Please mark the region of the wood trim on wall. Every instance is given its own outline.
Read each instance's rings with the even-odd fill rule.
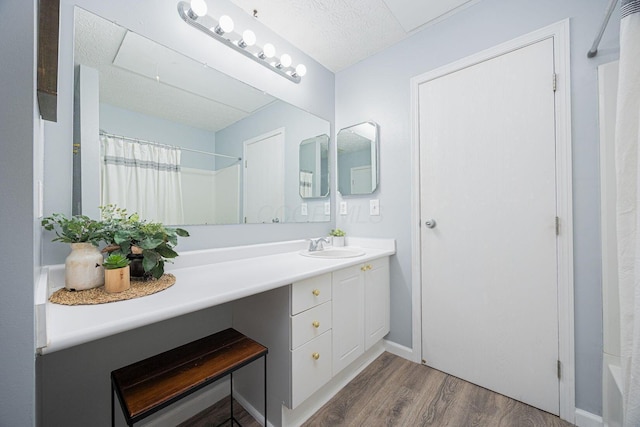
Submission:
[[[38,48],[37,53],[38,57],[37,70],[37,97],[41,116],[45,120],[57,122],[57,90],[58,68],[59,26],[59,0],[39,0],[38,25]]]

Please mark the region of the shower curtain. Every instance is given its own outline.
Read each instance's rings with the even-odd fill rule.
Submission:
[[[313,197],[313,172],[301,170],[299,173],[300,177],[300,186],[299,193],[301,197]]]
[[[638,229],[640,222],[640,153],[638,149],[640,138],[640,0],[621,0],[620,48],[620,67],[617,112],[616,135],[617,215],[618,263],[621,321],[621,356],[623,376],[624,410],[624,426],[640,426],[640,233]]]
[[[141,219],[157,222],[161,222],[166,225],[176,225],[184,223],[180,168],[181,150],[176,148],[140,143],[119,138],[101,136],[102,151],[103,155],[101,189],[101,205],[114,204],[122,208],[126,208],[129,213],[138,213]]]

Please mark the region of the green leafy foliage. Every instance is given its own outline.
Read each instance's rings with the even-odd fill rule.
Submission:
[[[346,233],[342,230],[338,228],[336,229],[332,229],[329,234],[331,236],[338,237],[342,237],[346,235]]]
[[[113,253],[107,257],[103,263],[103,267],[106,269],[114,269],[125,268],[130,264],[130,260],[125,256],[121,254],[117,253]]]
[[[67,218],[65,215],[56,213],[42,219],[41,224],[45,230],[54,231],[57,237],[52,240],[67,243],[81,243],[86,242],[91,243],[96,246],[103,240],[104,234],[102,223],[98,221],[93,220],[86,216],[78,215]]]
[[[160,223],[140,221],[137,214],[130,215],[124,210],[111,205],[101,208],[103,221],[105,225],[105,242],[119,246],[119,252],[125,256],[133,253],[134,247],[142,251],[144,271],[156,278],[161,277],[164,272],[164,264],[171,259],[177,257],[178,253],[173,249],[178,242],[178,237],[188,237],[189,233],[185,229],[168,227]]]

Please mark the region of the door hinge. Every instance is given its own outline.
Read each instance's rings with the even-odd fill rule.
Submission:
[[[555,220],[555,232],[557,236],[559,236],[560,226],[559,216],[558,218],[556,215]]]
[[[245,160],[244,165],[245,168],[247,168],[248,162],[247,164],[247,160]]]
[[[555,73],[553,73],[552,78],[552,86],[554,93],[557,89],[557,74]]]
[[[557,360],[557,375],[558,379],[561,379],[561,361],[559,360]]]

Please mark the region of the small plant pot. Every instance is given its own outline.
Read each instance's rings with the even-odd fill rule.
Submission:
[[[122,292],[130,288],[130,268],[131,267],[127,266],[123,268],[113,269],[105,269],[105,291],[108,293],[115,293]]]
[[[345,237],[343,236],[333,236],[332,239],[332,246],[337,247],[341,247],[345,246]]]
[[[130,266],[131,271],[130,276],[138,279],[142,279],[148,276],[145,273],[143,265],[143,254],[130,254],[126,257],[131,261]]]
[[[72,250],[65,262],[65,285],[68,290],[78,291],[98,287],[104,284],[104,277],[102,263],[104,258],[97,247],[90,243],[73,243],[70,245]]]

